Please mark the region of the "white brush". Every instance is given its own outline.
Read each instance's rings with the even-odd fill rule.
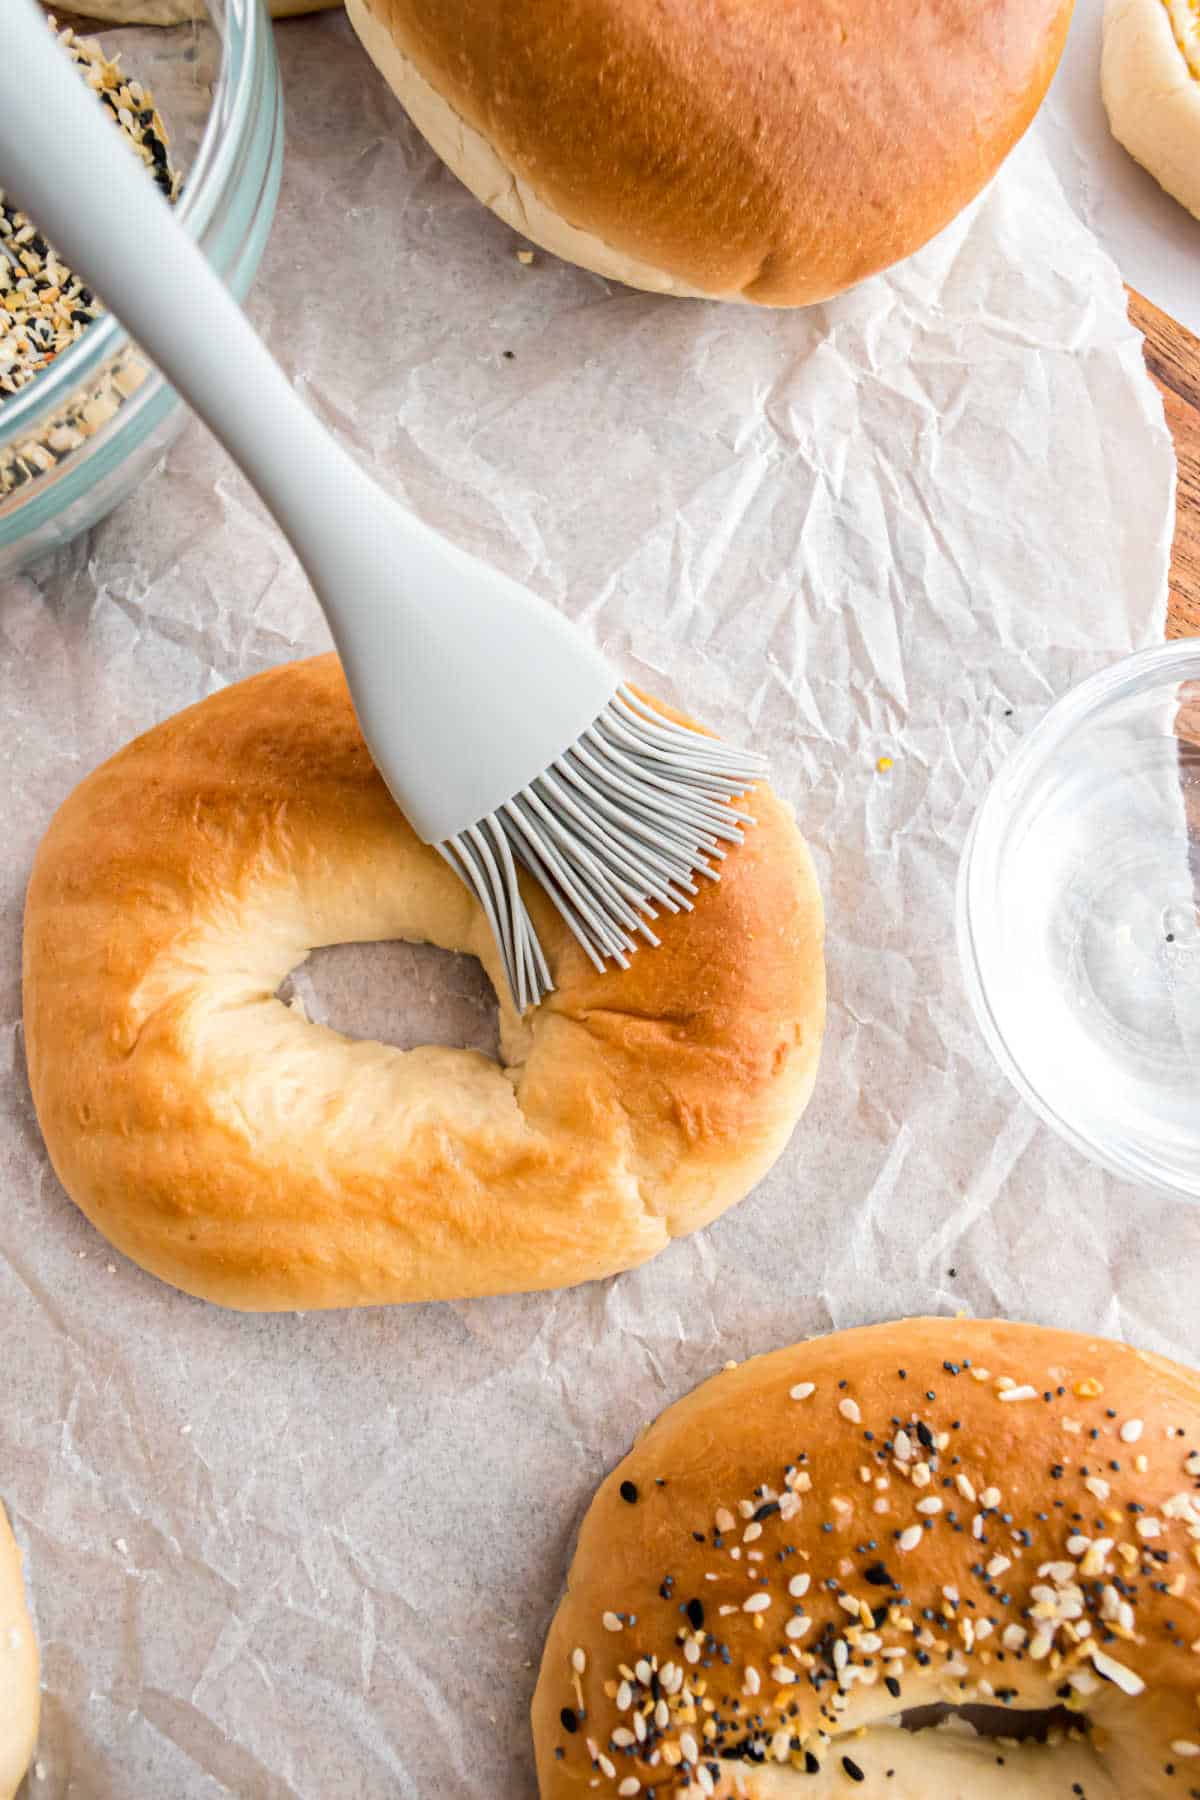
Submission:
[[[520,862],[540,881],[598,969],[610,958],[623,966],[639,941],[658,943],[650,925],[658,910],[679,911],[750,820],[730,803],[766,772],[764,760],[667,721],[637,698],[572,625],[524,588],[441,539],[376,486],[305,408],[228,293],[54,41],[32,0],[4,0],[0,52],[0,185],[31,215],[69,266],[96,291],[223,444],[257,490],[297,553],[328,619],[367,745],[393,796],[423,840],[435,846],[478,897],[497,940],[510,989],[520,1010],[538,1001],[553,984],[516,879]]]

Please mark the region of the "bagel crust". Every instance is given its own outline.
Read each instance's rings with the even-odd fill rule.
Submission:
[[[38,1649],[26,1603],[20,1552],[14,1539],[3,1506],[0,1506],[0,1800],[12,1800],[28,1767],[37,1738],[40,1704]]]
[[[435,850],[420,843],[391,800],[365,749],[335,657],[284,665],[217,693],[138,738],[85,780],[58,810],[34,861],[25,919],[25,1025],[30,1085],[49,1153],[63,1185],[100,1231],[133,1260],[187,1292],[245,1310],[307,1309],[560,1287],[634,1267],[741,1198],[779,1155],[812,1090],[825,1012],[821,904],[810,859],[789,811],[765,788],[751,796],[757,823],[688,913],[661,922],[662,948],[640,950],[628,971],[594,972],[546,897],[530,883],[526,895],[558,986],[523,1020],[509,1006],[483,914]],[[310,1023],[275,997],[282,980],[317,945],[404,937],[478,955],[499,992],[503,1066],[467,1050],[389,1048]]]
[[[1052,77],[1066,37],[1072,0],[696,0],[352,0],[347,11],[365,46],[430,144],[476,195],[534,241],[601,274],[662,291],[789,306],[824,300],[910,254],[943,228],[986,184],[1032,119]]]
[[[1194,1371],[1107,1340],[1020,1324],[936,1318],[843,1331],[731,1367],[664,1412],[600,1488],[582,1524],[567,1591],[550,1629],[532,1710],[541,1800],[585,1795],[787,1800],[860,1792],[893,1800],[1188,1799],[1200,1785],[1200,1380]],[[986,1706],[1004,1713],[1061,1708],[1047,1742],[997,1743],[962,1724],[904,1731],[899,1714],[934,1704]]]

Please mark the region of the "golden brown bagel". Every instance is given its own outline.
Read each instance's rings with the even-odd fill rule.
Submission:
[[[666,1411],[600,1488],[582,1526],[567,1592],[550,1630],[532,1711],[541,1800],[583,1795],[782,1800],[857,1793],[896,1800],[1188,1800],[1200,1790],[1200,1380],[1196,1372],[1104,1339],[1006,1322],[918,1319],[832,1334],[729,1368]],[[1016,1746],[954,1730],[898,1730],[897,1715],[935,1702],[1019,1710],[1063,1707],[1071,1717],[1048,1744]]]
[[[38,1648],[26,1605],[21,1556],[12,1535],[4,1508],[0,1505],[0,1800],[12,1800],[28,1767],[37,1737],[40,1703]]]
[[[426,138],[470,190],[525,236],[586,267],[636,287],[782,306],[822,301],[918,249],[983,188],[1032,119],[1053,75],[1066,36],[1071,0],[660,0],[348,0],[348,14],[368,51]]]
[[[71,793],[45,834],[30,881],[25,925],[25,1027],[31,1087],[49,1152],[64,1186],[96,1226],[135,1261],[188,1292],[248,1310],[318,1308],[555,1287],[629,1269],[739,1200],[777,1157],[812,1090],[824,1015],[821,905],[809,857],[789,811],[764,788],[752,796],[758,823],[690,913],[665,923],[662,949],[639,951],[629,971],[596,975],[541,892],[528,895],[558,989],[524,1021],[501,998],[502,1067],[477,1053],[433,1047],[403,1052],[311,1024],[273,997],[287,973],[318,944],[406,937],[476,954],[502,988],[489,931],[473,900],[436,852],[418,841],[390,799],[364,747],[336,658],[285,665],[210,697],[131,743]]]

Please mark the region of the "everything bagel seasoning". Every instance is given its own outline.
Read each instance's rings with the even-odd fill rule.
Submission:
[[[0,192],[0,419],[5,401],[23,390],[79,338],[104,309],[90,289],[66,267],[32,221]],[[146,364],[133,351],[126,351],[58,415],[40,424],[34,437],[0,450],[0,497],[46,474],[108,421],[145,378]],[[58,38],[170,201],[177,197],[180,179],[169,162],[167,134],[151,94],[138,82],[125,77],[117,60],[108,58],[97,40],[79,38],[68,28]]]

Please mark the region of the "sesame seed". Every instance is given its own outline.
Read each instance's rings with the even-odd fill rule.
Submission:
[[[1143,1420],[1134,1418],[1126,1421],[1120,1428],[1119,1436],[1122,1442],[1129,1444],[1135,1443],[1141,1438],[1143,1431]]]
[[[1092,1655],[1093,1665],[1097,1672],[1115,1685],[1128,1695],[1135,1697],[1144,1690],[1145,1683],[1135,1672],[1100,1649],[1094,1649]]]
[[[602,1624],[605,1630],[614,1633],[620,1632],[623,1628],[623,1624],[620,1618],[612,1611],[605,1611],[602,1617]]]
[[[920,1526],[911,1526],[901,1531],[896,1541],[900,1552],[909,1552],[915,1549],[922,1541],[923,1533]]]
[[[1039,1391],[1031,1385],[1009,1385],[999,1393],[1000,1400],[1006,1402],[1015,1402],[1036,1399]]]
[[[1182,1758],[1191,1758],[1200,1756],[1200,1745],[1190,1740],[1179,1739],[1171,1741],[1170,1748],[1174,1754]]]
[[[811,1578],[807,1571],[793,1575],[788,1584],[788,1594],[794,1598],[802,1598],[809,1590]]]
[[[815,1384],[811,1382],[803,1382],[795,1385],[789,1391],[789,1397],[795,1401],[803,1401],[810,1397],[815,1391]]]
[[[851,1398],[846,1397],[838,1402],[838,1411],[842,1417],[852,1423],[857,1424],[861,1422],[861,1415],[858,1403]]]
[[[758,1592],[750,1595],[743,1604],[743,1611],[752,1614],[764,1612],[772,1605],[772,1598],[768,1593]]]

